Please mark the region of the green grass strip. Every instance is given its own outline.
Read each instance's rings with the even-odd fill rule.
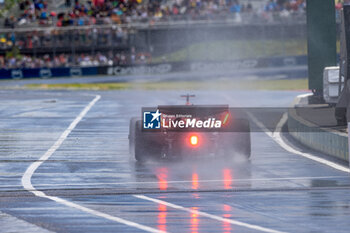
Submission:
[[[205,82],[201,81],[175,81],[153,82],[136,82],[100,83],[83,83],[61,84],[34,84],[26,85],[25,87],[30,89],[69,90],[127,90],[131,89],[150,90],[181,90],[185,89],[192,90],[259,90],[304,90],[308,89],[308,79],[293,79],[291,80],[249,80],[245,81],[227,80],[209,81]]]

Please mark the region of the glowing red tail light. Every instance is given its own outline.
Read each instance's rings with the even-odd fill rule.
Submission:
[[[198,145],[198,136],[197,135],[194,135],[190,136],[190,143],[193,147],[194,146]]]

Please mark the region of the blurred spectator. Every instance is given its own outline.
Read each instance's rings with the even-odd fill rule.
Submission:
[[[18,19],[8,19],[4,22],[6,27],[13,27],[16,25],[22,25],[30,23],[37,23],[37,25],[54,25],[58,27],[71,26],[77,26],[99,24],[128,24],[134,22],[148,22],[152,23],[164,20],[187,20],[210,19],[220,19],[233,16],[236,20],[241,17],[240,14],[254,14],[258,17],[259,9],[253,9],[253,5],[249,1],[242,5],[238,0],[170,0],[166,1],[156,0],[151,0],[147,1],[141,0],[94,0],[81,2],[76,0],[70,10],[61,12],[48,11],[48,2],[45,0],[19,0],[19,7],[21,14]],[[263,10],[264,12],[289,11],[287,12],[305,10],[305,0],[268,0]],[[65,5],[69,8],[72,4],[71,0],[66,0]]]
[[[268,12],[276,11],[277,9],[277,5],[275,1],[276,0],[268,0],[270,1],[266,4],[265,9],[265,11]]]
[[[240,13],[241,11],[242,6],[239,4],[238,0],[234,0],[234,1],[231,7],[230,8],[230,12],[233,13]]]
[[[0,33],[0,49],[10,49],[14,46],[16,46],[20,49],[39,49],[42,47],[53,48],[64,48],[71,47],[73,42],[75,47],[87,47],[92,46],[96,48],[110,46],[127,46],[129,42],[131,28],[124,28],[115,25],[105,28],[98,28],[94,27],[90,28],[74,29],[66,29],[52,28],[45,30],[39,30],[35,31],[29,30],[6,32]]]
[[[244,11],[244,6],[241,5],[238,0],[234,0],[233,4],[231,5],[230,10],[231,13],[235,13],[235,21],[237,22],[241,22],[242,20],[240,14],[242,11],[243,9]]]
[[[16,18],[13,16],[9,16],[11,17],[6,17],[4,23],[4,27],[7,28],[14,28],[16,23]]]
[[[94,55],[88,54],[77,54],[74,56],[71,54],[61,54],[54,56],[50,56],[49,54],[39,57],[35,57],[27,55],[19,55],[15,56],[11,55],[5,56],[0,56],[0,69],[23,68],[40,68],[44,67],[48,68],[57,67],[68,67],[75,66],[88,67],[122,65],[143,64],[147,64],[151,62],[151,54],[142,52],[136,53],[134,49],[132,52],[127,54],[123,52],[114,55],[111,52],[106,54],[99,52]]]

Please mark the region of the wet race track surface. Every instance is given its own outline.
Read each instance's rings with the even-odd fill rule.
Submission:
[[[153,162],[138,165],[130,156],[128,150],[128,130],[130,117],[139,115],[141,107],[162,104],[182,104],[179,91],[124,91],[112,92],[20,91],[2,90],[0,94],[0,131],[0,232],[155,232],[159,231],[176,232],[348,232],[350,209],[350,178],[348,173],[284,150],[271,136],[263,132],[252,132],[252,156],[249,162],[238,159],[231,161],[217,159]],[[221,92],[196,91],[195,104],[227,104],[231,106],[260,107],[287,107],[299,92],[267,92],[263,91]]]

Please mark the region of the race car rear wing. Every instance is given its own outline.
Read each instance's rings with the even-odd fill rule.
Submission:
[[[161,105],[157,107],[162,114],[171,115],[190,115],[193,117],[209,117],[216,116],[219,114],[221,114],[229,111],[229,106],[227,105]]]

